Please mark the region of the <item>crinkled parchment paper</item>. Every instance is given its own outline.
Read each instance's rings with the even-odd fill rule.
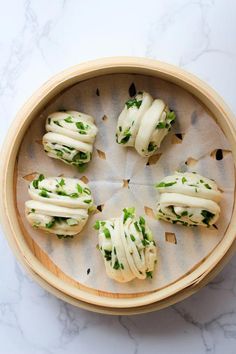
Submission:
[[[229,145],[223,133],[204,107],[190,94],[181,88],[165,81],[146,76],[121,74],[123,75],[109,75],[88,80],[71,87],[53,100],[40,115],[36,117],[25,135],[19,153],[17,191],[17,204],[24,227],[38,245],[42,248],[61,270],[74,279],[92,288],[113,292],[126,293],[149,291],[163,287],[181,277],[211,252],[222,238],[230,220],[234,198],[234,167]],[[58,240],[56,236],[50,235],[30,227],[24,216],[24,203],[29,197],[27,191],[27,176],[37,171],[48,176],[87,176],[97,206],[102,210],[91,216],[82,233],[72,240]],[[96,232],[92,227],[96,219],[104,219],[120,215],[123,208],[135,206],[138,215],[148,214],[147,220],[153,232],[158,248],[158,263],[152,280],[143,281],[139,280],[124,284],[117,283],[109,279],[106,275],[102,257],[96,247],[98,241]],[[157,181],[176,170],[183,170],[195,171],[207,177],[215,179],[223,194],[221,205],[221,215],[217,225],[218,229],[188,228],[154,220],[153,215],[157,199],[157,193],[153,186]],[[162,98],[177,113],[177,120],[170,134],[166,137],[156,158],[146,159],[142,158],[132,149],[123,148],[115,142],[115,131],[117,118],[125,102],[129,97],[129,89],[132,82],[138,91],[146,90],[156,97]],[[79,173],[76,169],[49,157],[44,153],[41,141],[44,131],[45,118],[48,114],[59,109],[78,110],[94,116],[99,130],[95,144],[93,158],[85,172]],[[215,154],[217,149],[223,149],[223,159],[217,161]],[[165,233],[174,233],[171,239]]]

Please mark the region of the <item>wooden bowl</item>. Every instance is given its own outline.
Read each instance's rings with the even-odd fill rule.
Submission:
[[[135,74],[165,80],[181,87],[198,99],[215,120],[227,138],[235,165],[236,159],[235,139],[236,125],[232,114],[218,95],[204,83],[192,75],[172,66],[148,59],[134,58],[107,58],[76,66],[62,72],[50,80],[30,98],[28,102],[21,109],[12,125],[5,141],[1,155],[1,170],[0,175],[2,190],[0,203],[1,219],[5,233],[15,253],[38,282],[48,290],[67,301],[93,311],[111,313],[138,313],[150,311],[167,306],[184,298],[196,291],[208,281],[221,267],[229,258],[234,251],[235,229],[235,204],[233,207],[231,219],[226,231],[220,241],[202,261],[174,282],[154,291],[150,291],[137,294],[124,294],[107,292],[89,288],[71,278],[61,270],[39,246],[25,229],[18,211],[16,201],[17,162],[19,150],[28,129],[33,120],[38,117],[47,104],[69,87],[86,80],[110,74]]]

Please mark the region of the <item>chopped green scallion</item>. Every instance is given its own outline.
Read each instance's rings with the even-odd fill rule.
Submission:
[[[147,278],[152,278],[153,276],[153,275],[152,271],[147,271],[146,274]]]
[[[133,242],[136,240],[134,236],[131,234],[130,237]]]
[[[123,223],[125,223],[128,218],[133,218],[135,212],[135,208],[124,208],[123,211],[124,215],[123,219]]]
[[[48,191],[42,190],[39,194],[40,196],[45,198],[49,198],[49,196],[47,192]]]
[[[71,116],[69,116],[63,120],[68,123],[73,123],[73,120]]]
[[[79,183],[78,183],[76,187],[77,187],[77,190],[79,194],[82,194],[83,193],[83,189]]]
[[[127,110],[128,109],[132,107],[137,107],[139,109],[142,103],[142,100],[139,100],[139,102],[136,98],[132,98],[128,100],[125,104],[127,106]]]
[[[108,228],[105,228],[104,227],[103,232],[105,236],[105,238],[110,239],[111,237],[111,236],[110,232]]]
[[[141,232],[141,230],[137,221],[134,222],[135,229],[139,232]]]
[[[100,221],[97,220],[94,225],[93,227],[95,230],[99,230],[100,228]]]
[[[177,183],[175,180],[174,182],[170,182],[164,183],[166,182],[160,182],[160,183],[156,185],[156,189],[157,188],[169,187]]]
[[[155,143],[151,142],[150,142],[148,146],[148,151],[150,152],[154,151],[157,147],[157,145]]]
[[[164,122],[160,122],[156,125],[156,129],[163,129],[168,128],[168,124],[167,124]]]
[[[65,184],[65,180],[62,178],[59,183],[59,184],[62,188]]]
[[[77,193],[72,193],[68,196],[70,196],[70,198],[78,198],[79,196],[79,194]]]

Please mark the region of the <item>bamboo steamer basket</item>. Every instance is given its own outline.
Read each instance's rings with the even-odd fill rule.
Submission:
[[[28,101],[22,108],[17,115],[6,138],[1,154],[1,167],[0,178],[2,187],[0,204],[1,220],[6,236],[17,257],[39,283],[46,289],[66,301],[95,312],[118,314],[131,314],[152,311],[168,306],[192,294],[209,281],[222,267],[234,252],[235,248],[235,218],[236,210],[234,205],[230,223],[222,239],[207,257],[189,272],[173,283],[159,290],[140,294],[115,294],[88,288],[72,279],[60,270],[24,229],[16,205],[16,167],[18,151],[27,129],[32,121],[48,102],[65,89],[81,81],[108,74],[140,74],[163,79],[178,85],[194,95],[209,111],[226,136],[231,148],[235,165],[236,161],[236,124],[232,114],[223,101],[210,87],[192,75],[180,69],[167,64],[143,58],[118,57],[102,59],[75,66],[57,75],[43,85]]]

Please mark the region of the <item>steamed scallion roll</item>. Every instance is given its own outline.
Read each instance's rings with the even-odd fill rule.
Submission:
[[[46,122],[46,129],[48,132],[43,137],[44,150],[50,157],[62,160],[65,163],[79,167],[89,162],[91,159],[93,149],[93,145],[97,132],[97,128],[94,123],[94,117],[75,111],[66,111],[64,112],[56,112],[49,115]]]
[[[88,218],[89,212],[93,210],[93,200],[90,188],[80,180],[75,178],[49,177],[45,178],[41,173],[38,177],[33,180],[29,186],[29,194],[33,200],[30,200],[25,203],[25,209],[26,217],[30,224],[34,227],[56,234],[60,237],[66,236],[65,237],[74,235],[80,232],[86,223]]]
[[[171,128],[171,125],[174,121],[176,117],[174,112],[169,110],[168,106],[160,99],[153,100],[150,94],[143,92],[138,94],[133,98],[128,100],[125,104],[125,106],[118,119],[116,134],[116,142],[125,146],[133,146],[141,156],[148,157],[156,153],[162,141]]]
[[[141,279],[145,279],[152,276],[157,259],[157,249],[153,238],[152,233],[143,217],[138,218],[136,217],[134,208],[128,208],[123,210],[121,217],[103,221],[97,221],[94,227],[98,230],[99,244],[99,248],[103,256],[107,275],[111,278],[119,282],[128,282],[136,278]]]
[[[214,225],[218,219],[220,214],[220,208],[218,204],[221,198],[221,193],[218,189],[216,183],[212,180],[197,174],[188,172],[184,173],[180,173],[176,172],[174,175],[166,177],[156,185],[156,187],[161,195],[157,207],[157,214],[158,218],[168,221],[174,224],[181,224],[185,226],[203,226],[208,227]]]
[[[155,99],[150,108],[147,110],[142,118],[138,133],[135,142],[135,148],[140,155],[146,157],[153,155],[157,150],[160,146],[163,139],[168,133],[171,128],[171,124],[172,124],[176,117],[174,112],[169,110],[166,104],[161,99]]]
[[[120,115],[118,119],[116,135],[116,140],[118,144],[122,144],[124,146],[134,146],[136,137],[138,132],[141,121],[144,114],[152,104],[153,99],[149,93],[143,92],[139,92],[135,97],[128,100],[125,104],[125,106]]]

